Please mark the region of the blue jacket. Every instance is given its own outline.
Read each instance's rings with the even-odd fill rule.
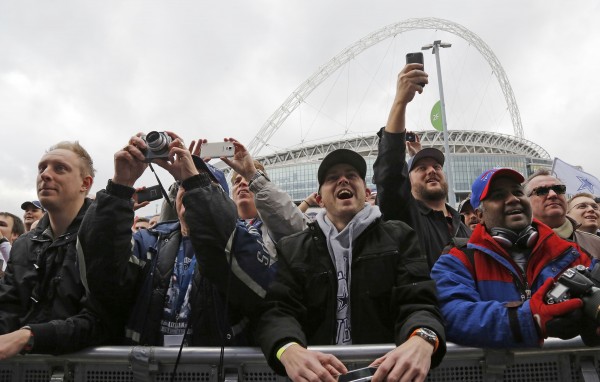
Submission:
[[[582,252],[577,244],[559,238],[550,228],[535,219],[533,225],[537,228],[539,235],[530,255],[524,274],[506,250],[490,236],[483,225],[477,225],[466,247],[474,249],[473,264],[464,252],[457,248],[453,248],[447,253],[442,255],[432,269],[431,276],[436,282],[440,304],[446,323],[448,341],[461,345],[490,348],[534,347],[540,345],[543,341],[537,331],[530,308],[529,299],[539,288],[548,277],[556,278],[567,269],[580,264],[590,266],[590,258]],[[513,327],[520,330],[521,337],[511,329],[511,315]]]

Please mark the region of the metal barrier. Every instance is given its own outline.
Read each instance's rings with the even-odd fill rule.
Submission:
[[[578,338],[570,341],[548,340],[543,348],[535,349],[488,350],[463,347],[449,344],[447,353],[441,365],[430,371],[427,380],[431,382],[454,381],[581,381],[586,382],[599,381],[600,349],[586,347]],[[100,347],[62,356],[35,355],[19,356],[0,362],[0,382],[57,382],[61,381],[76,382],[129,382],[134,381],[169,382],[178,351],[176,348],[140,347]],[[284,382],[286,378],[278,376],[268,367],[262,354],[258,348],[226,348],[224,353],[225,379],[229,382]],[[216,382],[220,348],[184,348],[174,381]],[[356,346],[319,346],[310,348],[334,354],[351,369],[368,365],[371,361],[392,349],[393,345]]]

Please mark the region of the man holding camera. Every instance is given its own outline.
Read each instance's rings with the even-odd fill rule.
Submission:
[[[242,315],[227,309],[219,289],[198,270],[198,251],[213,251],[208,240],[196,245],[191,237],[199,225],[215,223],[187,217],[189,210],[203,209],[203,205],[188,195],[197,193],[199,172],[207,186],[216,189],[214,201],[218,198],[224,201],[223,205],[235,214],[235,207],[227,195],[228,187],[222,172],[192,154],[175,133],[165,132],[151,142],[160,141],[164,144],[152,146],[141,134],[132,137],[127,145],[115,154],[115,173],[104,190],[99,191],[83,222],[79,235],[86,272],[86,284],[94,298],[113,314],[113,319],[125,327],[126,343],[156,346],[220,346],[223,342],[227,345],[247,345]],[[134,220],[133,200],[134,184],[147,168],[149,162],[155,163],[167,170],[176,181],[176,196],[173,202],[177,219],[160,222],[152,228],[132,233],[131,226]],[[235,224],[235,218],[227,225],[215,225],[211,239],[224,237]],[[190,199],[189,203],[184,203],[184,198]]]
[[[448,340],[461,345],[492,348],[534,347],[542,344],[544,339],[550,337],[570,338],[580,334],[582,300],[578,298],[547,304],[547,293],[553,289],[554,282],[563,272],[578,265],[590,266],[590,259],[577,244],[562,239],[547,226],[532,218],[531,206],[522,186],[523,176],[514,170],[504,168],[485,171],[472,184],[471,204],[478,212],[481,222],[475,229],[466,247],[452,248],[440,257],[434,266],[431,274],[436,283],[441,306],[447,325]]]
[[[373,181],[377,186],[379,206],[385,220],[400,220],[405,222],[417,232],[421,249],[427,256],[430,268],[440,256],[444,247],[455,237],[468,238],[471,230],[461,221],[459,213],[446,203],[448,186],[443,168],[445,158],[442,152],[434,148],[426,148],[417,152],[408,165],[405,161],[407,143],[405,137],[405,120],[406,108],[417,92],[421,93],[428,76],[423,70],[423,64],[412,63],[406,65],[398,76],[396,95],[385,127],[378,132],[379,138],[378,155],[373,167],[374,172]]]
[[[268,292],[263,313],[255,331],[270,366],[280,374],[286,373],[293,381],[316,380],[334,382],[337,375],[347,372],[344,366],[335,356],[305,349],[311,345],[397,343],[398,347],[373,362],[372,366],[378,366],[372,381],[424,380],[431,366],[439,364],[445,352],[444,330],[437,304],[434,284],[429,275],[426,259],[419,249],[415,232],[403,222],[381,220],[378,207],[365,202],[370,192],[365,186],[366,164],[364,158],[351,150],[339,149],[327,155],[318,168],[319,193],[316,199],[323,209],[305,231],[282,239],[277,246],[279,268],[276,278]]]

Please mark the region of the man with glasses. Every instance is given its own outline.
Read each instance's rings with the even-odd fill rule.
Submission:
[[[552,228],[561,238],[573,241],[580,245],[580,247],[592,257],[600,257],[600,237],[583,232],[578,229],[579,224],[567,215],[568,206],[565,194],[566,192],[566,187],[561,180],[551,175],[550,171],[544,169],[540,169],[530,176],[524,185],[526,194],[529,198],[532,206],[533,217]]]
[[[596,235],[598,228],[598,219],[600,215],[600,208],[594,199],[594,196],[588,193],[578,193],[569,199],[568,204],[569,209],[567,215],[579,224],[578,230]]]
[[[531,205],[521,184],[524,180],[521,174],[508,168],[487,170],[475,180],[472,186],[471,204],[477,211],[482,222],[476,226],[467,246],[451,248],[447,254],[442,255],[433,267],[431,275],[436,282],[439,299],[446,325],[448,340],[460,345],[492,348],[539,347],[547,337],[571,338],[579,334],[586,335],[585,339],[592,343],[597,339],[595,332],[597,324],[581,317],[582,300],[575,298],[552,304],[547,303],[545,297],[553,285],[553,281],[568,269],[578,265],[589,266],[591,262],[590,258],[581,252],[577,244],[560,238],[547,226],[532,218]]]

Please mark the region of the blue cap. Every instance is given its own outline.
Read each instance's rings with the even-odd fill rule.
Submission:
[[[29,205],[33,206],[38,209],[41,209],[42,211],[46,211],[38,200],[34,200],[32,201],[27,201],[23,203],[22,202],[21,208],[22,210],[26,210]]]
[[[202,170],[208,173],[212,180],[220,184],[223,189],[224,189],[225,193],[229,194],[229,190],[225,175],[222,171],[210,164],[205,162],[199,156],[193,155],[192,156],[195,165],[197,169]]]
[[[472,193],[470,199],[470,203],[473,208],[474,209],[478,208],[482,200],[484,200],[487,195],[491,181],[495,178],[502,176],[512,178],[520,184],[524,181],[524,177],[517,171],[507,168],[495,168],[484,172],[472,183]]]

